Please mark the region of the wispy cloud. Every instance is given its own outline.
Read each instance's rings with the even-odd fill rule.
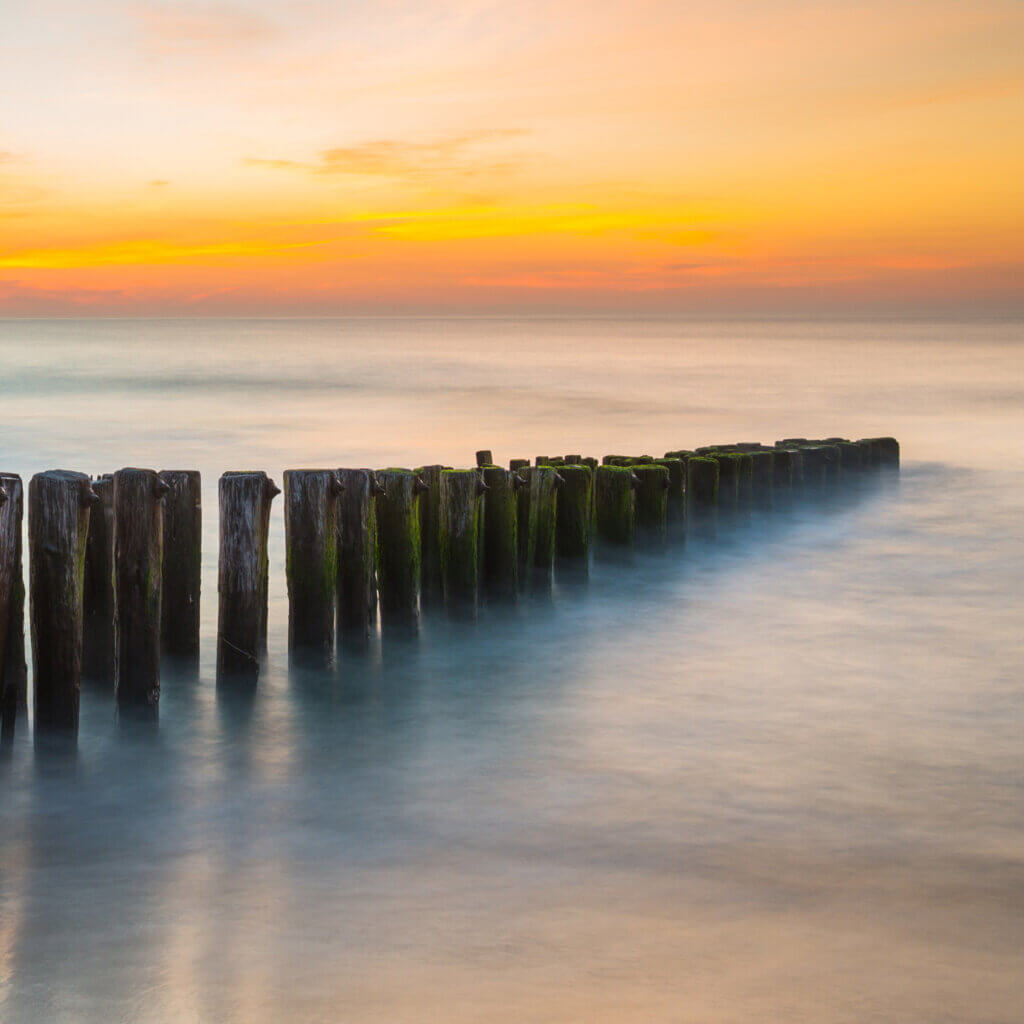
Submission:
[[[159,187],[168,186],[170,183],[170,181],[165,179],[152,179],[147,184],[152,187]]]
[[[409,180],[443,177],[470,177],[512,170],[519,164],[516,160],[496,156],[491,147],[506,140],[523,136],[526,132],[519,129],[488,129],[463,133],[439,140],[416,142],[389,139],[373,140],[350,146],[335,147],[321,151],[317,160],[307,162],[288,159],[251,157],[244,162],[249,166],[283,170],[291,170],[326,176],[348,175],[397,178]]]
[[[258,12],[240,5],[223,3],[136,3],[129,9],[140,24],[148,44],[159,51],[182,50],[219,50],[267,41],[277,36],[278,30],[274,24]]]

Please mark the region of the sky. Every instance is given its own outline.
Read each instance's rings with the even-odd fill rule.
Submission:
[[[1019,315],[1024,307],[1024,6],[1020,0],[629,0],[521,0],[502,4],[482,0],[1,0],[0,5],[0,315],[332,315],[454,313],[932,314]]]

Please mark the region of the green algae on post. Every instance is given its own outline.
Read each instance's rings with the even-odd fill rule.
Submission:
[[[382,629],[397,631],[416,631],[419,623],[419,601],[421,572],[420,499],[426,485],[412,470],[400,468],[377,470],[376,477],[384,492],[376,496],[376,563]]]
[[[0,507],[0,741],[6,744],[13,740],[17,721],[27,714],[27,670],[25,654],[24,623],[25,589],[23,571],[22,535],[23,513],[23,488],[21,476],[0,471],[0,493],[3,497]]]
[[[739,506],[739,494],[740,460],[734,452],[711,451],[705,456],[717,462],[719,469],[718,494],[718,507],[720,514],[727,520],[736,516]]]
[[[201,567],[201,479],[198,470],[162,470],[159,475],[168,488],[163,503],[163,549],[161,619],[161,648],[164,654],[173,657],[195,660],[199,652]]]
[[[685,523],[685,504],[686,464],[682,459],[673,457],[667,457],[656,460],[656,464],[665,467],[668,473],[669,485],[667,491],[667,521],[670,532],[680,533]]]
[[[635,487],[637,479],[631,467],[606,464],[597,468],[595,483],[595,516],[596,538],[604,547],[630,548],[635,542],[636,516]]]
[[[270,511],[273,498],[281,492],[264,471],[225,472],[219,479],[219,518],[217,676],[218,685],[229,680],[240,680],[254,684],[258,676],[260,657],[265,649],[269,574],[268,546]]]
[[[646,542],[661,545],[667,541],[667,526],[668,492],[670,485],[668,467],[656,464],[638,464],[633,467],[633,472],[639,482],[636,486],[635,495],[637,528],[638,536]]]
[[[420,600],[424,608],[439,607],[443,602],[440,554],[440,475],[445,467],[437,464],[417,468],[415,472],[425,486],[418,500],[421,544],[421,559]]]
[[[491,450],[480,450],[475,453],[476,465],[479,469],[493,464],[493,456]]]
[[[442,589],[446,607],[451,615],[461,618],[475,619],[477,615],[480,572],[479,562],[481,510],[484,487],[477,471],[472,469],[444,469],[440,475],[440,550]]]
[[[535,589],[545,590],[551,586],[555,552],[557,498],[562,478],[557,468],[553,466],[535,466],[528,471],[531,511],[531,516],[535,522],[535,534],[531,578],[531,584]]]
[[[125,468],[114,473],[114,597],[115,619],[115,695],[119,709],[155,713],[160,697],[160,633],[162,596],[163,498],[169,488],[152,469]]]
[[[716,459],[700,456],[691,456],[686,463],[686,524],[688,533],[704,538],[709,538],[714,535],[717,513],[720,476],[720,466]]]
[[[562,479],[556,503],[556,556],[559,563],[573,563],[575,569],[586,570],[589,557],[592,514],[592,471],[590,467],[579,463],[566,464],[559,472]]]
[[[483,550],[482,581],[486,598],[491,601],[516,601],[518,589],[518,549],[517,490],[512,473],[497,466],[485,466],[482,471],[486,492],[483,505]]]
[[[515,458],[510,459],[509,466],[510,472],[516,473],[530,466],[530,460],[522,458]]]
[[[774,503],[774,470],[775,454],[774,449],[759,449],[748,452],[751,463],[752,503],[754,507],[763,511],[770,510]]]
[[[53,732],[76,736],[78,731],[83,617],[84,568],[90,508],[96,499],[87,475],[81,473],[57,470],[37,474],[30,480],[28,502],[31,643],[33,656],[34,724],[37,733]],[[159,607],[157,603],[155,626],[159,626]]]

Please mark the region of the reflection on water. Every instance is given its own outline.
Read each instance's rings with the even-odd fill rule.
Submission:
[[[1019,581],[1024,567],[1020,438],[1019,333],[1008,326],[860,325],[737,325],[469,322],[388,324],[236,324],[114,323],[0,324],[0,361],[7,383],[0,465],[27,473],[58,462],[94,471],[130,464],[199,465],[205,485],[204,646],[198,671],[166,669],[158,724],[117,721],[109,692],[86,686],[77,754],[37,751],[23,731],[0,766],[0,1019],[5,1022],[354,1021],[1018,1021],[1023,992],[1024,805],[1021,800],[1022,709]],[[280,508],[274,509],[269,663],[255,692],[215,687],[216,474],[227,467],[458,462],[489,445],[499,458],[548,450],[609,450],[831,432],[898,435],[905,444],[901,480],[828,510],[806,509],[624,568],[597,563],[587,586],[563,585],[514,609],[485,609],[476,625],[425,619],[421,637],[342,654],[332,673],[288,667]],[[139,337],[108,386],[103,378],[125,338]],[[53,417],[56,400],[76,422]]]

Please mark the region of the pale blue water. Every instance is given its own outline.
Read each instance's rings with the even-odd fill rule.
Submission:
[[[1024,1001],[1024,707],[1020,583],[1024,575],[1024,331],[1015,323],[581,321],[577,320],[306,320],[300,321],[0,321],[0,469],[30,473],[57,466],[97,473],[128,465],[201,469],[205,478],[204,647],[198,678],[167,673],[156,730],[117,723],[110,694],[86,690],[76,759],[44,758],[24,729],[0,766],[0,1022],[530,1021],[1019,1022]],[[333,674],[288,670],[280,504],[272,522],[270,661],[252,701],[218,697],[213,677],[216,582],[216,476],[227,469],[325,465],[468,464],[481,446],[498,457],[668,449],[720,440],[895,434],[904,445],[901,481],[837,508],[754,525],[723,544],[642,558],[632,570],[596,566],[591,581],[468,626],[427,619],[417,643],[344,658]]]

